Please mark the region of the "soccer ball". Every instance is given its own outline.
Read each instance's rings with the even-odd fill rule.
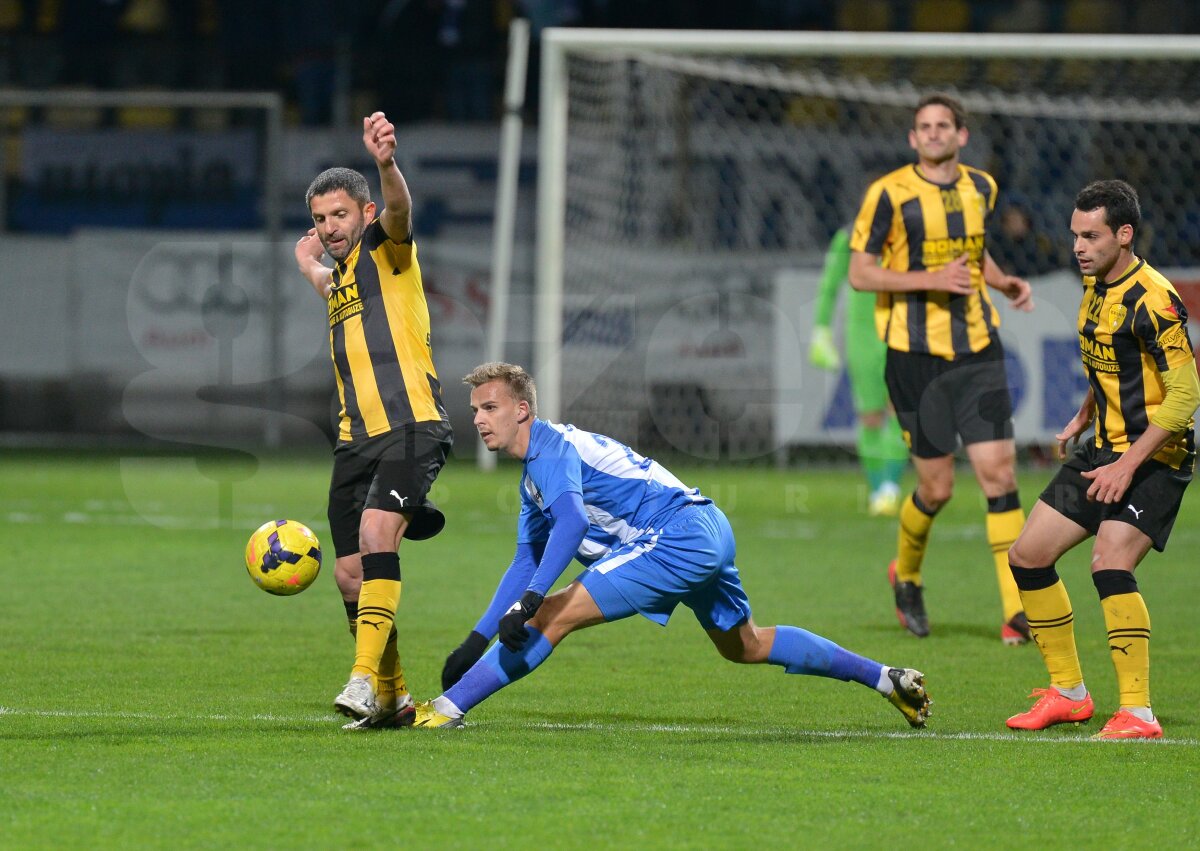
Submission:
[[[273,520],[262,525],[251,535],[245,550],[246,568],[252,580],[263,590],[276,595],[294,595],[306,589],[317,577],[321,563],[321,549],[315,534],[305,525],[292,520]]]

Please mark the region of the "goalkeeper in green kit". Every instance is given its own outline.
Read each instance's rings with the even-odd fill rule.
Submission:
[[[850,290],[845,317],[845,331],[847,368],[857,420],[857,452],[869,486],[868,513],[873,516],[896,516],[900,503],[899,479],[908,461],[908,449],[903,440],[896,416],[889,406],[884,377],[886,346],[879,338],[875,326],[875,293]],[[822,369],[838,370],[842,360],[834,344],[831,325],[839,292],[847,282],[850,258],[849,229],[847,225],[835,233],[826,254],[816,306],[813,333],[809,351],[809,362]]]

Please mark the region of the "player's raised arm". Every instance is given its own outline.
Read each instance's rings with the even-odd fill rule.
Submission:
[[[322,264],[321,259],[324,254],[324,249],[316,229],[312,228],[298,240],[294,248],[294,252],[300,272],[310,283],[318,294],[324,299],[328,298],[332,282],[332,270]]]
[[[388,120],[383,112],[376,112],[363,119],[363,139],[366,150],[374,159],[379,172],[384,209],[380,216],[381,226],[394,242],[406,242],[411,235],[411,222],[412,200],[407,184],[394,159],[396,147],[395,126]]]

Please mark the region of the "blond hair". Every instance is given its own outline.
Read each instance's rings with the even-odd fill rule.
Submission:
[[[492,381],[500,381],[506,384],[516,401],[525,401],[528,405],[532,416],[537,417],[536,386],[533,378],[522,366],[501,362],[489,362],[476,367],[463,378],[463,383],[475,388]]]

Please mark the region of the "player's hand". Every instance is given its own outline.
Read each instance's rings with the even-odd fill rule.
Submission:
[[[1054,436],[1057,442],[1057,454],[1060,461],[1066,460],[1067,455],[1067,443],[1076,444],[1080,437],[1089,427],[1093,418],[1089,396],[1089,401],[1083,405],[1061,432]]]
[[[302,271],[307,267],[310,262],[320,262],[324,252],[324,248],[315,228],[310,228],[307,233],[298,240],[294,248],[295,257]]]
[[[544,599],[543,595],[531,590],[527,590],[519,601],[517,601],[499,621],[499,640],[508,649],[513,652],[519,651],[528,639],[528,631],[525,626],[526,621],[534,616]]]
[[[999,284],[993,288],[1003,293],[1009,301],[1011,307],[1024,312],[1031,312],[1034,308],[1034,304],[1032,288],[1027,280],[1011,275],[1004,275],[1001,279]]]
[[[383,112],[376,112],[363,119],[363,137],[364,145],[378,165],[385,165],[393,159],[396,148],[395,128],[393,124],[389,122]]]
[[[1086,495],[1089,500],[1110,504],[1117,502],[1122,498],[1131,483],[1136,466],[1125,462],[1125,457],[1114,462],[1080,474],[1091,482]]]
[[[808,354],[810,363],[823,370],[836,371],[840,366],[840,357],[834,343],[831,329],[827,326],[816,326],[813,330],[813,337],[811,341]]]
[[[488,639],[479,632],[472,630],[460,646],[450,653],[444,664],[441,677],[443,691],[447,690],[457,683],[462,677],[482,656],[488,646]]]
[[[952,261],[936,271],[930,273],[931,284],[929,289],[949,292],[953,295],[967,295],[972,292],[971,271],[968,262],[968,255],[963,253]]]

